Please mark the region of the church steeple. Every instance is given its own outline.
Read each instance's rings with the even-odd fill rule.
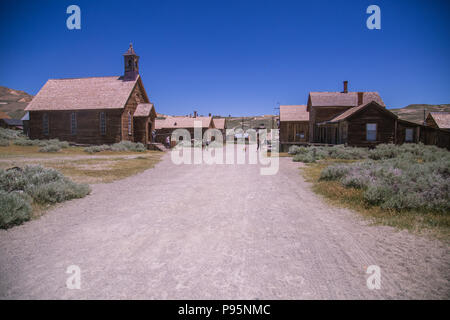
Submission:
[[[127,51],[123,54],[124,58],[124,80],[135,80],[137,76],[139,73],[139,57],[135,52],[132,43],[130,43],[130,45]]]

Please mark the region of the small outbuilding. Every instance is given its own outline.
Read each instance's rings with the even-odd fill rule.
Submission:
[[[443,130],[450,131],[450,112],[430,112],[427,117],[425,122],[427,126],[429,126],[433,128],[438,128]]]
[[[163,119],[155,119],[156,138],[156,142],[165,144],[167,136],[171,137],[173,131],[177,129],[186,129],[190,133],[191,139],[194,139],[194,131],[196,122],[200,122],[200,126],[202,130],[202,138],[205,132],[205,131],[211,128],[215,128],[214,122],[212,117],[192,117],[174,116],[170,116]]]
[[[288,146],[294,144],[306,144],[309,140],[309,113],[306,105],[280,105],[279,139],[283,149],[284,146]]]

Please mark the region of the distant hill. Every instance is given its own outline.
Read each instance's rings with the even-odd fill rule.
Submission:
[[[424,116],[424,108],[425,110],[425,117],[428,116],[429,112],[433,112],[442,111],[450,112],[450,104],[433,105],[421,104],[412,104],[403,108],[393,109],[388,109],[397,115],[401,119],[421,124],[423,124]]]
[[[14,119],[18,119],[22,118],[25,113],[24,109],[31,100],[32,100],[33,96],[23,91],[11,89],[6,87],[0,86],[0,111],[7,113],[10,117]]]

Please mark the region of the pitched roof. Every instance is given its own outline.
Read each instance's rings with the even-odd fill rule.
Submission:
[[[134,81],[125,81],[120,77],[115,76],[111,77],[99,77],[66,79],[49,79],[24,110],[29,111],[72,110],[100,109],[120,109],[124,107],[137,81],[141,81],[139,76]]]
[[[332,123],[341,121],[347,119],[359,111],[365,108],[370,105],[375,105],[380,108],[384,111],[390,114],[394,117],[397,118],[397,116],[393,113],[387,109],[383,108],[385,107],[383,106],[378,103],[374,101],[371,101],[371,102],[354,107],[348,109],[341,114],[332,119],[328,121],[325,121],[325,123]]]
[[[225,129],[225,119],[223,118],[214,118],[213,120],[215,128],[220,129],[218,130]]]
[[[0,119],[10,119],[10,116],[6,113],[2,111],[0,111]]]
[[[305,105],[280,105],[280,121],[309,121],[309,113],[307,110],[307,106]]]
[[[194,128],[194,121],[201,121],[201,128],[208,128],[212,122],[214,126],[214,124],[211,117],[188,117],[170,116],[163,120],[158,118],[155,122],[155,129],[159,129],[166,128],[170,129],[183,128]]]
[[[138,105],[133,116],[134,117],[145,117],[150,116],[150,113],[153,113],[156,118],[156,113],[154,109],[154,105],[151,103],[141,103],[143,104],[138,104]]]
[[[362,94],[362,106],[372,101],[378,102],[377,103],[382,106],[386,106],[377,92],[350,92],[346,93],[338,92],[309,92],[309,98],[312,106],[358,106],[358,94]]]
[[[430,115],[433,118],[437,125],[440,129],[450,129],[450,112],[430,112],[429,116]]]

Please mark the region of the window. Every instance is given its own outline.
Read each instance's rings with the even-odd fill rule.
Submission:
[[[72,113],[71,114],[71,133],[72,135],[76,135],[77,131],[77,124],[76,113],[74,112]]]
[[[45,135],[49,135],[49,118],[47,113],[44,113],[43,116],[43,134]]]
[[[106,133],[106,117],[105,112],[100,112],[100,131],[101,135],[105,135]]]
[[[129,111],[128,113],[128,135],[132,135],[132,117]]]
[[[375,123],[367,123],[366,126],[366,140],[369,141],[376,141],[377,135],[377,124]]]
[[[406,128],[405,131],[405,142],[412,142],[413,140],[413,129],[411,128]]]

